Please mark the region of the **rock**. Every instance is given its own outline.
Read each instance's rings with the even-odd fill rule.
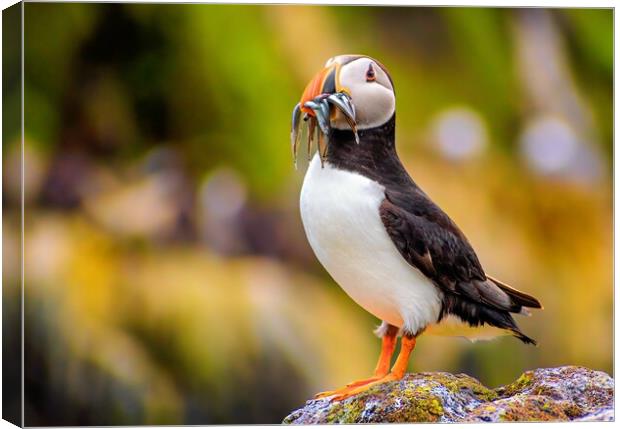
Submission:
[[[359,395],[340,401],[332,401],[328,398],[308,401],[305,406],[293,412],[283,420],[285,424],[433,422],[489,422],[512,421],[614,421],[613,403],[614,381],[607,373],[574,366],[528,370],[511,384],[494,389],[487,388],[477,380],[464,374],[436,373],[407,374],[402,380],[378,385]]]

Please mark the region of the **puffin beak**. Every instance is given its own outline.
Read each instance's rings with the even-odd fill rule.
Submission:
[[[318,124],[323,132],[327,134],[330,119],[340,111],[351,128],[355,131],[355,110],[350,97],[346,90],[341,89],[338,81],[340,64],[331,64],[319,72],[307,85],[303,93],[299,104],[302,112],[317,119]],[[332,105],[338,109],[333,111],[330,105]]]
[[[304,106],[306,103],[313,100],[317,97],[323,94],[331,94],[336,92],[335,81],[337,71],[335,65],[326,67],[314,76],[312,80],[308,83],[302,95],[300,103],[302,107],[302,111],[312,116],[316,116],[312,108]]]
[[[357,143],[359,143],[355,118],[355,109],[346,90],[339,88],[338,80],[339,64],[331,64],[319,72],[307,85],[298,104],[294,107],[292,122],[291,139],[294,159],[296,164],[296,157],[299,140],[301,139],[301,119],[308,123],[308,156],[310,157],[316,126],[321,130],[317,139],[322,161],[325,159],[327,146],[323,143],[329,138],[330,126],[330,120],[340,113],[344,118],[353,132]]]

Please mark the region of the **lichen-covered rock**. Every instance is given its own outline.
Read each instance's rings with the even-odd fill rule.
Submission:
[[[511,421],[613,421],[613,379],[605,373],[575,366],[566,366],[557,368],[539,369],[522,374],[514,383],[494,389],[485,388],[478,380],[463,374],[437,373],[407,374],[402,380],[378,385],[359,395],[340,401],[332,401],[328,398],[308,401],[305,406],[295,411],[284,419],[284,423],[293,424],[405,422],[488,422]]]

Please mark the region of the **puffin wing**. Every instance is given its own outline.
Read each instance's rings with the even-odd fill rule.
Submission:
[[[386,197],[380,207],[380,215],[386,230],[400,253],[408,263],[419,270],[433,282],[443,293],[443,305],[440,319],[447,314],[453,314],[473,326],[478,326],[486,323],[501,328],[510,330],[513,334],[525,342],[534,342],[520,331],[510,313],[528,313],[523,307],[541,308],[540,303],[535,298],[507,286],[486,276],[474,251],[464,235],[449,217],[418,188],[414,186],[406,193],[386,190]]]

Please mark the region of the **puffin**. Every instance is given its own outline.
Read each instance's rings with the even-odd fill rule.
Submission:
[[[359,394],[378,384],[403,379],[418,337],[424,333],[464,337],[474,341],[509,334],[528,344],[537,344],[519,328],[512,314],[530,315],[528,308],[543,309],[539,300],[487,274],[467,238],[454,222],[411,178],[398,156],[395,145],[396,101],[393,81],[386,67],[377,60],[365,55],[340,55],[329,59],[304,90],[300,101],[293,110],[291,141],[295,163],[300,145],[305,139],[309,161],[300,194],[300,214],[307,239],[318,260],[338,285],[359,305],[382,322],[375,332],[381,339],[381,351],[373,376],[352,382],[342,388],[319,393],[315,397],[339,400]],[[391,367],[398,337],[401,341],[400,352]]]

